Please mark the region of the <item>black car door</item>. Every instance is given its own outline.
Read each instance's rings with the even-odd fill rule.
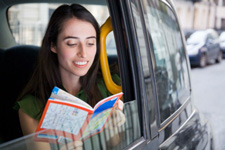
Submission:
[[[126,2],[130,3],[129,7],[131,15],[128,15],[134,24],[134,31],[133,35],[137,41],[136,45],[140,53],[140,56],[137,55],[139,63],[141,63],[143,75],[142,79],[144,83],[142,91],[147,102],[147,116],[146,120],[149,124],[150,136],[149,145],[144,148],[150,148],[154,145],[159,145],[159,149],[168,149],[181,148],[185,147],[191,143],[191,139],[194,138],[192,133],[186,131],[195,131],[196,128],[190,128],[194,121],[187,122],[193,115],[191,100],[191,92],[188,61],[182,36],[176,14],[172,6],[169,2],[163,1],[146,0],[138,1],[131,0]],[[183,137],[178,135],[183,135],[188,138],[189,142],[185,142]],[[192,117],[192,120],[198,120],[197,117]]]

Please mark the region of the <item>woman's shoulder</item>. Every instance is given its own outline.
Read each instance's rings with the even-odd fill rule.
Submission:
[[[32,103],[35,99],[35,97],[33,95],[29,94],[26,95],[16,102],[15,107],[14,105],[14,109],[19,110],[20,107],[24,105],[27,106],[25,105],[29,105],[29,103]]]
[[[44,105],[43,105],[39,99],[34,96],[30,94],[28,94],[23,97],[23,98],[16,102],[16,103],[13,108],[16,110],[22,109],[24,112],[33,118],[37,120],[39,120],[41,116],[40,112]]]

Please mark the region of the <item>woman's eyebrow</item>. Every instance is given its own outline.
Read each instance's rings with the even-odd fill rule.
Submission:
[[[96,37],[95,36],[91,36],[86,38],[87,39],[95,38],[96,40]]]
[[[64,38],[63,39],[63,40],[70,39],[70,38],[75,39],[80,39],[77,37],[72,36],[68,36]]]
[[[79,37],[69,36],[66,37],[62,40],[71,39],[69,38],[76,39],[81,39]],[[87,39],[95,38],[96,40],[96,37],[95,36],[91,36],[86,38]]]

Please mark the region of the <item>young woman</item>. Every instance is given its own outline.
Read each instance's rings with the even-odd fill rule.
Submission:
[[[16,106],[19,111],[20,124],[24,135],[34,133],[37,127],[47,100],[54,86],[57,86],[65,90],[71,94],[78,97],[93,106],[101,99],[110,95],[101,77],[98,73],[99,69],[100,44],[99,41],[100,30],[97,22],[90,12],[80,5],[76,4],[70,5],[63,5],[57,8],[53,14],[48,25],[45,35],[43,39],[39,54],[37,66],[33,74],[31,79],[20,96]],[[47,143],[35,143],[28,145],[30,149],[50,149],[50,145]],[[78,148],[82,147],[82,141],[77,141],[73,143],[73,148]]]

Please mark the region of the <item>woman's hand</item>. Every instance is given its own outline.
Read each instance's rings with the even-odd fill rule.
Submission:
[[[75,142],[71,142],[62,146],[60,149],[61,150],[82,150],[83,149],[82,145],[83,147],[83,142],[81,141],[73,141]]]
[[[106,124],[105,128],[110,129],[111,129],[122,126],[125,122],[126,118],[125,120],[125,116],[122,111],[123,109],[123,103],[120,99],[118,103],[116,107],[115,105],[115,108],[112,112],[112,114],[109,119],[107,123]]]
[[[107,123],[106,124],[105,128],[109,135],[110,135],[110,139],[108,140],[107,141],[107,147],[109,147],[111,148],[117,145],[121,142],[121,138],[123,138],[123,131],[125,131],[121,128],[120,127],[124,124],[126,119],[125,120],[125,116],[122,111],[123,109],[123,103],[120,99],[118,103],[116,107],[115,105],[115,109],[112,112],[112,114],[109,119]]]

